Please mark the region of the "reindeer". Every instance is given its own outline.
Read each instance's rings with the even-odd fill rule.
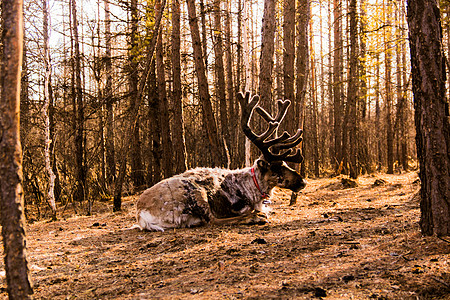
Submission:
[[[144,191],[137,202],[136,216],[139,227],[146,230],[161,231],[172,228],[180,228],[198,226],[208,224],[263,224],[268,222],[266,204],[272,189],[276,186],[297,192],[305,187],[306,183],[296,171],[288,166],[286,162],[300,163],[304,160],[299,149],[294,149],[302,140],[302,132],[300,128],[293,137],[286,132],[277,137],[275,132],[284,118],[290,104],[289,100],[277,100],[278,111],[275,119],[258,105],[259,99],[258,95],[251,96],[248,91],[245,95],[239,92],[238,97],[241,108],[241,126],[244,133],[254,145],[258,147],[262,154],[251,167],[235,170],[216,168],[196,168],[164,180]],[[269,124],[267,130],[260,135],[253,132],[249,125],[250,120],[254,110]],[[269,138],[275,133],[275,138]]]

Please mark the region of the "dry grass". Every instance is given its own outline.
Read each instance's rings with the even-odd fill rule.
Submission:
[[[73,217],[54,222],[38,222],[28,226],[28,255],[36,299],[309,299],[316,298],[339,299],[450,299],[450,243],[433,237],[422,237],[418,228],[419,214],[417,175],[413,172],[400,175],[380,175],[360,177],[356,188],[344,188],[339,178],[311,180],[294,207],[288,207],[289,194],[280,190],[275,191],[270,225],[244,226],[205,227],[164,232],[142,232],[137,229],[130,229],[134,223],[134,197],[127,198],[122,213],[110,213],[111,203],[97,203],[95,217]],[[0,282],[3,287],[1,297],[6,298],[4,275]],[[384,179],[384,184],[372,186],[376,179]]]

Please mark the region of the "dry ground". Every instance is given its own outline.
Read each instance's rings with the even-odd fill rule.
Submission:
[[[318,299],[450,299],[450,243],[434,237],[422,237],[418,228],[419,213],[417,173],[406,173],[401,175],[378,174],[359,178],[357,188],[344,188],[340,178],[311,180],[293,208],[288,206],[288,193],[279,190],[275,191],[272,207],[271,223],[267,225],[243,226],[205,227],[164,232],[145,232],[131,228],[134,223],[134,201],[137,196],[126,198],[123,212],[111,213],[111,203],[96,202],[96,215],[91,217],[72,217],[64,216],[57,222],[39,222],[29,225],[27,229],[29,263],[36,299]],[[0,297],[6,299],[4,271],[0,275]],[[376,179],[383,179],[386,183],[374,187]]]

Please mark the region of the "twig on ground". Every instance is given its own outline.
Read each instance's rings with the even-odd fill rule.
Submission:
[[[437,237],[437,238],[445,242],[450,243],[450,241],[438,236]]]

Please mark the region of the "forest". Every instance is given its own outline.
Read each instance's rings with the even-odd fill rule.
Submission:
[[[276,99],[290,99],[293,103],[283,125],[290,132],[302,127],[304,132],[302,173],[310,177],[345,174],[355,178],[361,174],[380,172],[394,173],[417,168],[414,135],[410,65],[405,1],[314,2],[296,1],[270,1],[270,7],[259,1],[193,1],[166,3],[162,1],[63,1],[31,1],[25,3],[25,33],[21,104],[21,134],[23,153],[25,202],[29,219],[39,219],[49,208],[70,203],[77,206],[80,213],[89,213],[93,201],[112,197],[119,185],[127,195],[190,168],[212,166],[236,168],[245,166],[245,142],[238,123],[239,109],[236,98],[238,91],[249,91],[260,94],[263,108],[271,112]],[[255,150],[251,150],[250,163],[260,154]]]
[[[447,1],[365,0],[248,0],[95,0],[2,0],[2,61],[0,118],[0,204],[5,261],[0,272],[0,297],[27,298],[32,290],[38,299],[320,299],[449,299],[450,289],[449,251],[450,213],[450,114],[448,101],[450,36],[450,5]],[[261,153],[244,135],[238,94],[248,92],[261,98],[258,105],[275,116],[278,99],[292,101],[277,134],[303,129],[303,142],[298,146],[304,158],[303,163],[291,166],[308,182],[306,188],[298,193],[275,188],[271,200],[270,223],[251,226],[215,226],[148,232],[135,228],[136,202],[141,192],[164,179],[198,167],[237,169],[251,166]],[[259,134],[267,129],[263,114],[254,114],[250,125]],[[18,133],[13,153],[9,148],[11,128]],[[6,99],[16,94],[21,105],[10,108]],[[9,39],[24,35],[18,45]],[[20,119],[20,124],[8,126],[10,120]],[[27,244],[29,265],[23,252]]]

